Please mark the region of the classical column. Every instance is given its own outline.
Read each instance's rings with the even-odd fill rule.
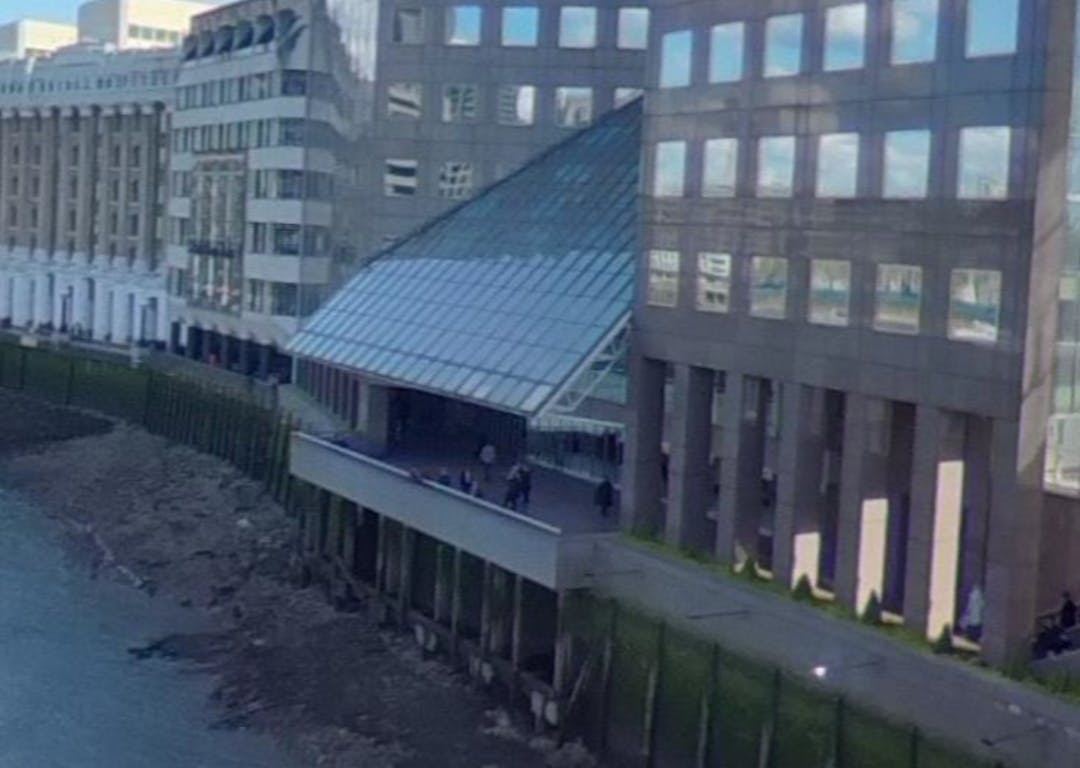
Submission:
[[[91,321],[90,309],[91,311],[87,279],[80,276],[75,279],[73,288],[72,301],[72,325],[80,326],[84,331],[89,328]]]
[[[821,509],[821,486],[824,450],[824,390],[792,382],[784,382],[781,386],[781,413],[776,506],[773,533],[773,571],[775,582],[792,588],[804,575],[812,585],[816,583],[822,542]]]
[[[953,623],[956,610],[956,589],[962,519],[965,466],[964,448],[965,428],[964,416],[928,405],[918,405],[916,412],[915,437],[913,460],[911,506],[907,546],[904,610],[905,622],[931,638],[936,637],[945,625]]]
[[[33,287],[29,278],[24,274],[14,274],[12,278],[12,300],[11,317],[12,325],[19,328],[24,328],[29,326],[31,322],[32,295]]]
[[[670,483],[665,528],[665,536],[667,543],[680,548],[709,552],[713,544],[705,540],[707,527],[705,515],[711,494],[710,454],[712,426],[712,398],[714,386],[714,375],[712,371],[694,366],[678,365],[675,371],[673,427],[669,468]]]
[[[111,286],[107,282],[96,278],[94,286],[93,325],[93,340],[98,341],[105,341],[111,330],[113,294]]]
[[[50,279],[47,273],[39,269],[34,275],[34,311],[33,324],[38,325],[44,325],[52,322],[52,305],[50,289]]]
[[[0,271],[0,321],[11,318],[12,309],[11,294],[11,274],[6,271]]]
[[[871,595],[875,593],[880,601],[883,594],[888,548],[889,501],[887,483],[887,463],[890,409],[886,401],[849,391],[845,396],[843,442],[841,454],[840,483],[835,590],[837,598],[841,604],[856,612],[863,611]]]
[[[626,529],[648,534],[657,534],[662,530],[664,517],[663,504],[662,451],[664,407],[665,366],[663,362],[638,356],[631,356],[630,401],[627,409],[626,460],[622,478],[621,515],[622,526]]]
[[[116,286],[113,291],[112,312],[112,343],[122,345],[127,344],[129,337],[132,333],[131,320],[131,295],[129,291],[121,286]]]

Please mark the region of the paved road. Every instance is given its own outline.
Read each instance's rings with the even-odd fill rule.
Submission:
[[[918,651],[875,630],[832,618],[821,611],[687,563],[673,561],[625,539],[608,539],[595,542],[593,583],[600,594],[608,594],[666,616],[670,622],[711,637],[722,646],[810,678],[813,668],[824,665],[829,670],[822,684],[903,721],[915,724],[928,733],[940,735],[980,756],[1027,768],[1080,765],[1080,707],[985,670]],[[688,618],[699,614],[715,614],[698,619]],[[737,615],[714,615],[739,610]]]

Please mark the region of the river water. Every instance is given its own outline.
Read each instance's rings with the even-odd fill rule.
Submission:
[[[287,764],[267,739],[250,733],[211,729],[213,714],[208,698],[212,684],[210,678],[166,661],[137,661],[126,651],[175,630],[192,630],[193,614],[179,609],[175,611],[110,578],[91,579],[86,567],[64,553],[56,525],[14,496],[0,489],[0,768],[286,768]]]

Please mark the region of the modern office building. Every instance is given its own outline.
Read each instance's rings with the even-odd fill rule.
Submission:
[[[539,3],[382,0],[380,8],[375,121],[361,176],[364,214],[362,255],[370,255],[521,166],[528,159],[614,108],[641,94],[650,14],[644,3],[631,0],[599,0],[569,4],[543,0]]]
[[[13,61],[0,65],[0,323],[18,328],[63,332],[115,344],[165,341],[167,332],[162,237],[170,105],[174,94],[175,56],[170,52],[117,52],[76,45],[45,59]]]
[[[78,39],[83,42],[90,42],[112,46],[121,49],[135,49],[169,47],[176,47],[188,30],[192,17],[218,4],[221,0],[87,0],[78,8]]]
[[[359,129],[371,116],[375,6],[373,2],[350,2],[249,0],[199,15],[182,47],[170,174],[170,233],[168,253],[174,350],[236,369],[288,377],[292,366],[279,352],[323,299],[340,265],[353,261],[359,211],[355,194]]]
[[[59,48],[76,43],[78,38],[76,26],[33,19],[20,19],[0,26],[0,61],[40,57],[51,53]]]
[[[646,122],[644,236],[632,363],[632,399],[624,509],[628,524],[729,563],[752,557],[787,587],[803,577],[851,609],[862,611],[872,593],[915,630],[934,636],[960,620],[975,585],[986,595],[982,654],[998,662],[1025,652],[1039,609],[1053,608],[1059,589],[1075,585],[1076,530],[1076,245],[1072,224],[1074,121],[1075,4],[1041,0],[846,2],[660,2],[655,3]],[[1056,438],[1050,456],[1056,487],[1043,488],[1048,434]]]

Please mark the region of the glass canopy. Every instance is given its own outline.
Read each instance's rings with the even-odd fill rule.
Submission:
[[[632,306],[637,229],[636,198],[638,189],[641,105],[636,101],[560,144],[468,202],[410,235],[364,268],[313,315],[288,348],[294,355],[399,385],[424,390],[528,416],[538,415],[565,393],[575,379],[592,365],[627,323]]]

